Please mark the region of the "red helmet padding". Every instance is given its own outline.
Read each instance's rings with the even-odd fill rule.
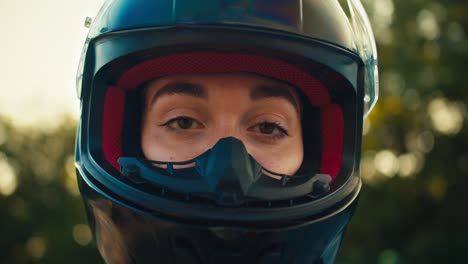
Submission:
[[[248,72],[273,77],[291,84],[301,89],[308,97],[312,105],[319,106],[330,103],[330,97],[328,92],[324,85],[318,80],[292,64],[273,58],[263,56],[247,54],[195,53],[182,53],[153,59],[146,61],[135,66],[123,74],[117,82],[117,86],[127,89],[134,89],[143,83],[158,77],[177,74],[190,74],[238,72]]]
[[[119,169],[118,158],[123,157],[122,144],[123,125],[125,102],[125,91],[116,87],[109,87],[106,92],[103,112],[102,135],[102,144],[104,155],[108,162],[115,168]]]
[[[327,90],[320,81],[293,65],[276,59],[255,55],[237,54],[186,53],[161,57],[146,61],[135,66],[123,74],[117,83],[117,87],[109,87],[105,95],[102,134],[102,146],[105,157],[114,168],[119,169],[118,159],[123,155],[122,144],[123,123],[125,103],[125,89],[134,89],[145,82],[161,76],[180,74],[209,73],[240,72],[250,72],[273,77],[287,82],[301,89],[308,97],[312,105],[320,107],[322,134],[322,148],[320,173],[330,175],[334,180],[340,171],[342,158],[344,125],[343,114],[340,106],[336,104],[330,104],[330,96]]]
[[[334,104],[330,104],[321,107],[320,109],[322,136],[322,151],[321,158],[320,173],[327,174],[331,176],[333,180],[339,173],[341,166],[343,152],[344,130],[344,123],[342,110],[341,106]]]

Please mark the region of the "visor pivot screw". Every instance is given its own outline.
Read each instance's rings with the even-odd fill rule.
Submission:
[[[92,24],[92,20],[94,20],[90,17],[86,17],[84,24],[84,25],[86,28],[90,28],[91,24]]]
[[[323,195],[329,191],[330,189],[329,183],[318,180],[314,182],[313,186],[312,195],[316,197],[319,197]]]
[[[135,183],[141,183],[143,182],[141,178],[139,176],[139,167],[133,164],[128,164],[130,165],[124,166],[121,169],[121,174]]]

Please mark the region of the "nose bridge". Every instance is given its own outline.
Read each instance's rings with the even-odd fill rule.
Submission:
[[[220,139],[228,137],[232,137],[237,139],[242,140],[242,135],[241,131],[242,129],[242,125],[237,114],[233,112],[228,112],[230,113],[225,113],[221,116],[218,119],[215,126],[215,131],[213,135],[213,143],[218,142]]]
[[[212,85],[217,88],[212,90],[210,96],[219,100],[212,100],[211,102],[213,109],[215,109],[213,122],[214,126],[212,138],[212,144],[214,144],[223,138],[232,137],[242,141],[243,121],[246,111],[248,108],[249,91],[248,86],[248,82],[236,75],[227,75],[219,81]]]

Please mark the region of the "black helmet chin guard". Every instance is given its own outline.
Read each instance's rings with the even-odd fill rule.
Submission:
[[[118,159],[122,175],[137,184],[147,183],[158,186],[162,192],[165,188],[186,195],[186,200],[190,200],[191,197],[204,198],[222,206],[240,206],[249,202],[287,200],[292,204],[294,198],[305,196],[315,199],[326,194],[329,190],[330,176],[323,174],[308,174],[291,176],[270,171],[264,168],[251,157],[240,140],[233,138],[223,138],[208,151],[191,160],[180,162],[168,162],[148,160],[142,160],[135,157],[123,157]],[[174,166],[191,166],[175,170]],[[276,181],[272,176],[281,177]]]
[[[101,254],[107,263],[154,263],[157,259],[164,263],[217,263],[230,261],[252,263],[330,263],[334,260],[345,228],[354,210],[361,185],[359,167],[362,121],[376,101],[378,90],[375,43],[367,18],[359,0],[348,0],[350,19],[336,0],[302,1],[298,0],[272,1],[182,1],[115,0],[106,2],[92,25],[84,50],[78,73],[78,95],[81,100],[81,118],[77,133],[76,164],[80,189],[84,199],[90,223]],[[247,72],[276,79],[296,86],[304,105],[303,121],[304,161],[296,175],[285,175],[264,168],[249,155],[240,140],[225,137],[205,153],[191,160],[175,162],[146,160],[141,154],[140,142],[141,92],[138,88],[152,79],[174,74],[222,73]]]

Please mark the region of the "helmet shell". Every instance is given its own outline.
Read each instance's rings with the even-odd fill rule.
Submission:
[[[278,257],[273,263],[332,263],[340,243],[345,228],[354,210],[361,184],[359,172],[362,120],[375,103],[378,91],[376,51],[368,21],[359,0],[349,0],[347,14],[337,0],[134,0],[107,0],[92,25],[84,49],[77,76],[78,95],[81,100],[81,118],[77,133],[76,150],[76,165],[81,192],[84,198],[90,222],[101,253],[108,263],[144,262],[156,254],[170,263],[216,263],[232,259],[253,263],[268,252]],[[135,70],[160,59],[181,54],[236,54],[275,59],[294,66],[317,79],[328,89],[326,101],[316,103],[311,90],[303,89],[304,96],[314,107],[338,109],[338,114],[323,114],[320,119],[331,119],[321,136],[331,142],[343,142],[334,152],[322,152],[322,157],[339,154],[339,165],[329,193],[323,197],[290,201],[265,201],[254,206],[222,207],[218,205],[188,202],[181,193],[166,191],[162,194],[133,183],[124,178],[106,152],[119,153],[123,139],[138,137],[138,120],[131,122],[124,118],[135,105],[136,94],[134,88],[154,77],[163,75],[154,67],[144,74]],[[124,255],[121,262],[112,255]],[[216,257],[217,244],[222,257]],[[179,261],[176,256],[191,256]],[[126,78],[133,72],[137,72],[134,78]],[[264,74],[260,68],[253,73]],[[110,244],[109,236],[115,238]]]

